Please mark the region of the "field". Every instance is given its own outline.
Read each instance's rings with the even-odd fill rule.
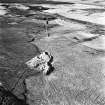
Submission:
[[[64,3],[56,1],[52,1],[44,3],[43,2],[35,4],[27,3],[11,4],[5,3],[0,5],[0,81],[6,89],[11,90],[15,85],[19,78],[21,78],[19,82],[16,86],[13,92],[18,98],[24,98],[22,93],[27,89],[28,93],[27,92],[27,97],[29,105],[105,105],[105,75],[104,68],[105,58],[104,60],[105,52],[105,24],[104,20],[105,8],[100,4],[98,5],[91,3],[86,4],[86,0],[85,3],[78,3],[74,2]],[[49,75],[43,75],[43,73],[39,73],[35,70],[30,69],[25,63],[34,57],[42,51],[46,51],[52,55],[54,59],[53,60],[54,71]],[[26,82],[26,87],[22,86],[24,81]],[[48,19],[48,25],[46,23]]]

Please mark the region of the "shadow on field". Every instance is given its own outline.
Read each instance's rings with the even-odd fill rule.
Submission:
[[[23,72],[24,70],[28,71],[24,74],[24,76],[20,81],[15,90],[17,90],[13,92],[17,94],[15,95],[21,95],[19,94],[23,93],[24,89],[23,90],[22,82],[25,77],[26,76],[31,74],[31,73],[29,74],[29,69],[25,64],[25,62],[32,58],[33,57],[40,52],[39,48],[36,46],[32,44],[27,41],[29,38],[24,32],[22,29],[22,26],[21,28],[19,27],[12,28],[6,27],[4,27],[0,29],[1,30],[0,35],[0,80],[3,84],[5,88],[11,89],[14,85],[16,81],[17,81],[19,77]]]

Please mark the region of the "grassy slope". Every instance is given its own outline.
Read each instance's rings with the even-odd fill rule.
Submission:
[[[41,26],[33,23],[24,23],[17,25],[13,25],[13,26],[6,23],[2,21],[0,27],[0,82],[1,80],[4,84],[4,86],[9,88],[10,89],[11,89],[19,77],[23,72],[25,70],[30,71],[28,67],[25,64],[25,62],[32,58],[37,54],[39,53],[39,50],[37,46],[33,45],[32,44],[28,42],[30,40],[31,36],[26,36],[29,34],[25,31],[27,31],[27,28],[32,27],[30,28],[34,27],[34,30],[43,29],[42,24]],[[15,94],[19,94],[23,91],[21,86],[19,85],[18,84],[17,89],[16,87],[17,93]],[[31,72],[28,72],[28,76],[29,74]],[[20,84],[21,84],[22,80],[21,80]],[[27,76],[27,73],[26,74]]]

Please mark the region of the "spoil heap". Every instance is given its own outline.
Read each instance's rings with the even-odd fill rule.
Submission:
[[[52,63],[53,57],[49,54],[47,53],[49,52],[43,52],[41,53],[30,60],[26,62],[26,65],[31,69],[37,70],[39,72],[43,72],[45,74],[49,73],[48,72],[53,70],[53,67],[51,63]]]

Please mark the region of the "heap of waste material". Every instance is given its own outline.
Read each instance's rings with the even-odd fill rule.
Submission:
[[[46,52],[43,52],[41,53],[30,60],[26,62],[26,65],[31,69],[38,70],[39,71],[43,71],[43,73],[47,73],[52,67],[51,60],[52,60],[52,56]]]

